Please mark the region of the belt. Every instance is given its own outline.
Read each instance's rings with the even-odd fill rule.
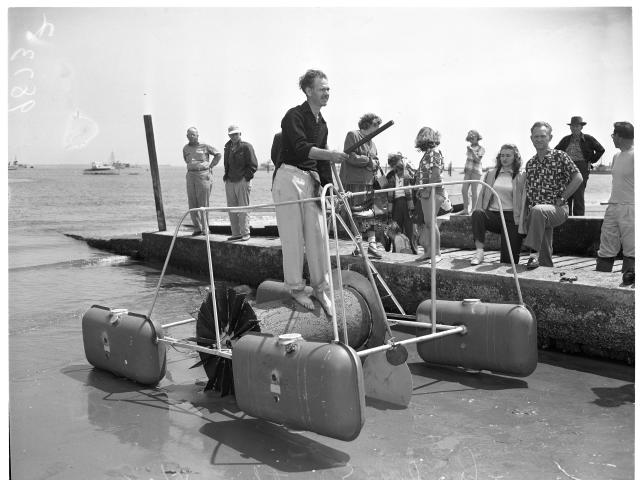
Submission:
[[[208,166],[207,168],[205,168],[197,170],[193,169],[187,171],[189,172],[201,172],[209,170]]]
[[[282,163],[279,168],[283,168],[289,170],[298,171],[308,174],[311,172],[308,170],[302,169],[296,166],[284,163]]]

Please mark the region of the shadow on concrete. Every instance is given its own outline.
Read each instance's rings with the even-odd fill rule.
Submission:
[[[456,258],[452,258],[451,260],[450,258],[451,269],[454,270],[459,270],[470,267],[470,260],[468,259]]]
[[[599,406],[608,408],[621,406],[627,404],[633,404],[635,400],[634,384],[627,384],[614,388],[600,388],[596,387],[591,389],[599,398],[591,402]]]
[[[624,381],[631,383],[635,382],[635,368],[620,362],[611,361],[585,357],[582,356],[544,350],[538,350],[538,362],[547,364],[558,367],[597,375]]]
[[[528,383],[521,379],[497,375],[483,371],[478,372],[474,370],[470,371],[462,368],[429,364],[422,362],[408,364],[411,372],[414,377],[414,391],[413,395],[421,395],[439,393],[446,391],[459,391],[460,389],[445,384],[443,389],[436,391],[430,389],[426,392],[420,392],[424,389],[432,386],[439,382],[445,382],[463,385],[469,389],[480,390],[499,390],[528,388]],[[433,381],[421,382],[422,379],[430,379]]]
[[[212,422],[205,425],[200,429],[201,433],[208,436],[219,443],[212,452],[210,464],[215,465],[235,465],[248,463],[240,460],[233,452],[228,453],[221,447],[226,446],[238,453],[241,459],[255,459],[258,463],[267,465],[277,471],[286,472],[310,472],[314,470],[322,470],[345,466],[350,462],[350,456],[343,452],[327,446],[282,427],[260,419],[247,418],[220,422]]]

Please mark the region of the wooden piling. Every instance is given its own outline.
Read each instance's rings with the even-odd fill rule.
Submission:
[[[166,223],[164,213],[158,165],[155,144],[153,128],[151,115],[144,115],[144,121],[149,158],[155,202],[158,227],[158,231],[166,231]]]

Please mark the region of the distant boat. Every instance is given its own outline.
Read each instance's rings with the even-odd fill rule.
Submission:
[[[610,175],[611,173],[611,165],[607,165],[602,163],[600,163],[593,169],[590,172],[591,175],[595,174],[600,175]]]
[[[33,165],[28,165],[17,162],[19,161],[14,156],[14,161],[8,163],[8,170],[16,170],[20,168],[34,168]]]
[[[95,161],[91,162],[91,167],[87,169],[84,169],[83,174],[90,175],[119,175],[120,171],[115,165],[114,155],[112,151],[109,160],[110,158],[110,163],[104,163],[100,161]]]

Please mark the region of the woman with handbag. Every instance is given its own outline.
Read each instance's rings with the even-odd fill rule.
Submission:
[[[380,177],[384,178],[379,163],[376,146],[371,139],[369,141],[357,148],[341,166],[339,176],[345,190],[353,193],[364,192],[368,194],[352,197],[349,201],[350,206],[356,226],[368,243],[367,254],[373,258],[378,259],[383,258],[377,247],[375,232],[375,227],[377,223],[374,212],[374,186],[383,187],[377,184],[376,179]],[[372,113],[366,113],[360,119],[358,123],[359,130],[351,131],[347,133],[344,143],[345,151],[363,138],[377,129],[382,123],[381,118]],[[359,254],[357,247],[353,255]]]
[[[424,225],[420,234],[419,243],[424,249],[424,254],[415,261],[432,260],[432,264],[441,261],[440,248],[440,234],[437,223],[432,217],[432,202],[435,202],[435,210],[437,214],[445,198],[444,193],[444,187],[440,186],[434,188],[430,187],[417,190],[417,195],[420,201],[424,218]],[[418,133],[415,142],[416,149],[424,153],[416,173],[415,184],[420,185],[442,182],[441,175],[444,166],[444,161],[441,151],[437,148],[440,143],[440,133],[428,127],[422,127]],[[435,258],[431,259],[431,228],[435,229]]]

